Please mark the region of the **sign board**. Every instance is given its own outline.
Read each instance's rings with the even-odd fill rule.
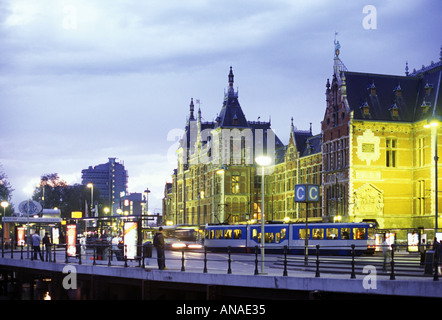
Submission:
[[[80,211],[72,211],[71,214],[72,219],[81,219],[82,217],[82,212]]]
[[[137,255],[137,245],[138,227],[137,222],[125,222],[124,225],[124,234],[123,238],[125,251],[125,255],[127,259],[135,259]]]
[[[299,185],[295,185],[295,202],[318,202],[320,197],[319,186],[320,185],[308,184],[297,184]]]
[[[25,200],[20,203],[18,207],[19,211],[22,215],[27,215],[32,216],[41,212],[42,211],[42,207],[39,202],[32,200]]]
[[[73,257],[77,256],[76,255],[76,246],[77,226],[74,224],[70,224],[66,226],[66,235],[67,251],[67,255]]]
[[[25,244],[26,234],[26,228],[24,227],[17,227],[17,246],[24,246]]]
[[[62,222],[61,218],[47,218],[21,217],[4,217],[2,222],[9,223],[54,223],[58,223]]]

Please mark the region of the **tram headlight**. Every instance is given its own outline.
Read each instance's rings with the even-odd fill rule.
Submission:
[[[176,243],[172,243],[171,247],[174,249],[181,249],[186,248],[186,244],[181,242],[174,242]]]
[[[189,244],[187,247],[190,249],[200,249],[204,247],[200,244]]]

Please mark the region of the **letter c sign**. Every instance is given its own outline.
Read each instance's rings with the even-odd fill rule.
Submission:
[[[295,186],[295,202],[318,202],[319,200],[319,185],[301,184]]]

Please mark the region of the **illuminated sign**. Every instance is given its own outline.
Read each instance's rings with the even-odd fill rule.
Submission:
[[[17,227],[17,246],[24,246],[25,244],[25,236],[26,228],[24,227]]]
[[[75,224],[71,224],[66,226],[66,235],[67,251],[67,255],[73,257],[77,256],[76,255],[76,238],[77,230],[76,232],[77,227]]]
[[[124,225],[124,234],[123,239],[124,243],[125,255],[127,259],[135,259],[137,255],[137,235],[138,229],[137,222],[125,222]]]
[[[75,211],[71,212],[71,217],[74,219],[78,219],[82,218],[82,212],[80,211]]]
[[[320,194],[319,189],[319,185],[307,184],[300,184],[295,186],[295,202],[318,202],[319,200]]]

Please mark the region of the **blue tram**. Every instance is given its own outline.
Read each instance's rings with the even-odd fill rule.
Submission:
[[[307,236],[309,253],[315,253],[316,249],[316,245],[320,245],[320,252],[323,254],[338,255],[346,255],[351,254],[352,250],[351,246],[355,244],[355,253],[359,255],[366,253],[373,253],[375,248],[375,227],[373,223],[309,223],[307,230],[305,224],[293,223],[279,223],[275,224],[269,223],[264,226],[264,239],[266,252],[273,253],[281,253],[287,245],[288,253],[295,254],[304,254],[306,239]],[[205,232],[205,245],[209,251],[226,251],[229,246],[232,252],[254,252],[256,246],[261,246],[261,225],[255,224],[239,224],[237,225],[206,225]]]

